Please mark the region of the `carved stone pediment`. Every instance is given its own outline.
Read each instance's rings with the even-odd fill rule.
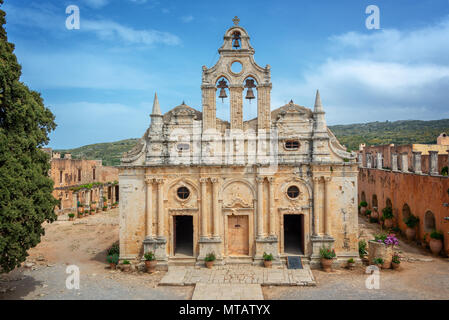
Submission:
[[[253,206],[253,204],[241,198],[235,198],[225,204],[225,207],[230,208],[252,208]]]
[[[123,156],[121,160],[124,163],[129,163],[133,162],[138,159],[143,152],[144,152],[146,143],[144,139],[139,139],[139,140],[135,146],[129,151],[123,154]]]

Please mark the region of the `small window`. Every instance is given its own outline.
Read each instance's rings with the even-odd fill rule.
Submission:
[[[290,150],[298,150],[300,145],[298,140],[289,140],[285,142],[285,149]]]
[[[298,197],[299,195],[299,188],[296,186],[290,186],[287,191],[287,193],[288,197],[294,199]]]
[[[60,174],[60,178],[59,176],[60,183],[63,183],[63,172],[61,169]]]
[[[78,180],[80,183],[81,179],[81,169],[78,169]]]
[[[93,180],[97,179],[96,178],[96,171],[94,167],[93,169]]]
[[[186,187],[179,187],[177,191],[177,195],[180,199],[184,200],[188,198],[190,194],[190,192],[188,188]]]
[[[177,145],[177,150],[180,151],[188,151],[190,149],[190,145],[186,143],[181,143]]]

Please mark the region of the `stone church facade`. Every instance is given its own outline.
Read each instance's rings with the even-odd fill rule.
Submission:
[[[172,264],[202,264],[206,255],[211,252],[215,253],[218,263],[262,263],[263,252],[272,253],[279,264],[289,255],[300,255],[304,262],[316,266],[319,262],[319,249],[324,246],[333,246],[340,261],[358,257],[357,182],[358,167],[355,154],[346,152],[326,125],[325,114],[318,91],[313,111],[292,102],[272,111],[270,97],[272,87],[270,66],[261,67],[254,60],[255,51],[250,44],[248,34],[235,17],[234,25],[226,31],[218,62],[212,68],[202,67],[202,112],[183,104],[162,115],[156,94],[151,118],[151,124],[135,148],[123,156],[119,175],[120,193],[120,258],[139,262],[144,252],[155,251],[159,269]],[[216,118],[217,94],[221,99],[230,98],[230,122]],[[252,120],[243,121],[243,98],[257,100],[258,117]],[[235,64],[240,65],[240,70],[233,69]]]

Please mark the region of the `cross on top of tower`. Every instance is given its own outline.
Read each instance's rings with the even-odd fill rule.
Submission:
[[[234,24],[234,25],[238,25],[240,21],[240,20],[236,15],[233,20]]]

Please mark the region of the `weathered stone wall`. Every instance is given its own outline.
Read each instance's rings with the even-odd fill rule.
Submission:
[[[444,233],[444,248],[449,254],[449,222],[443,218],[449,217],[449,207],[445,206],[449,201],[449,177],[433,176],[410,173],[392,172],[388,170],[384,170],[360,168],[358,189],[359,191],[359,202],[362,201],[362,194],[363,192],[370,209],[373,205],[373,196],[377,197],[379,212],[387,206],[387,198],[391,201],[393,210],[397,223],[401,230],[405,230],[406,226],[403,220],[404,216],[403,211],[404,205],[408,205],[412,214],[420,218],[417,235],[422,239],[425,233],[431,232],[431,230],[427,230],[425,224],[425,214],[429,212],[433,213],[435,220],[435,225],[436,229]]]

